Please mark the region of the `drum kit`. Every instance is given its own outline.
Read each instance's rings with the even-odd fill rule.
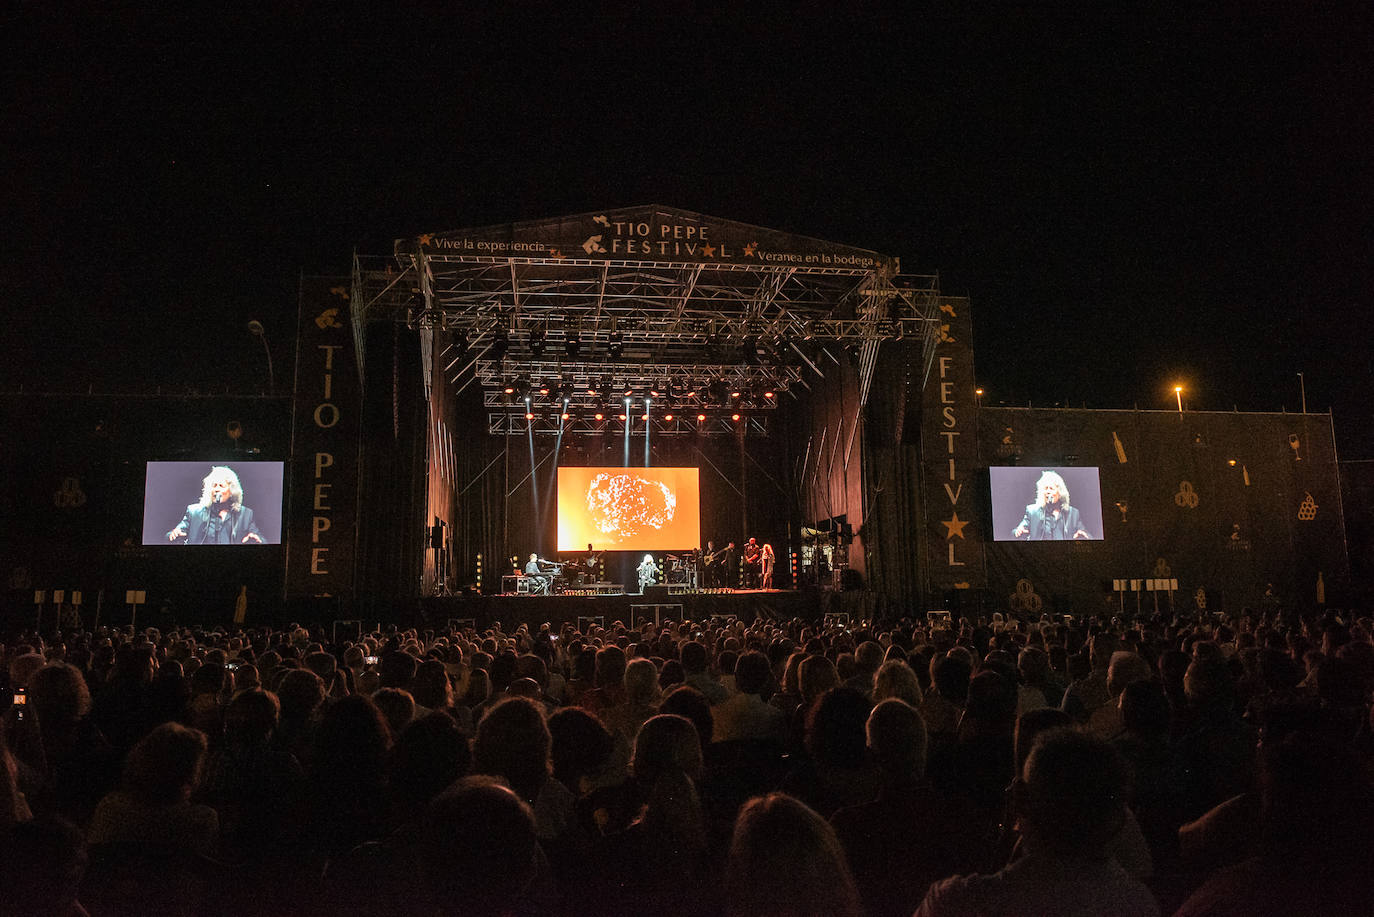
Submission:
[[[697,557],[695,553],[690,553],[682,556],[671,554],[666,555],[667,564],[665,581],[669,584],[685,584],[695,586],[697,579]]]

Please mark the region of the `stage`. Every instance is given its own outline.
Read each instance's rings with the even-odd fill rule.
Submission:
[[[620,621],[635,628],[645,620],[709,620],[720,616],[735,617],[748,622],[758,617],[774,620],[798,619],[819,623],[830,614],[848,614],[853,622],[873,617],[878,598],[871,592],[845,592],[821,589],[800,590],[740,590],[643,596],[638,594],[580,596],[492,595],[470,595],[424,598],[420,605],[427,626],[444,627],[451,621],[471,620],[479,630],[499,621],[507,632],[521,624],[537,627],[547,622],[555,627],[589,618],[600,619],[601,625]]]

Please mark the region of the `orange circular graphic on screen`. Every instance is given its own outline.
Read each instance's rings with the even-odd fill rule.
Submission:
[[[687,549],[699,547],[698,468],[575,468],[561,467],[558,473],[558,542],[560,551],[579,550],[590,542],[600,548],[615,550],[642,550]]]

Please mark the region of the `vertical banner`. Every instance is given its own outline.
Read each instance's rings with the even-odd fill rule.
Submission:
[[[302,277],[299,303],[297,357],[293,403],[293,422],[285,593],[288,599],[319,596],[352,596],[354,580],[361,417],[361,386],[349,315],[349,280],[336,277]]]
[[[954,589],[981,589],[984,583],[983,541],[986,537],[986,522],[979,488],[975,382],[969,301],[962,298],[943,298],[939,314],[939,344],[922,396],[922,434],[921,438],[927,578],[932,600]]]

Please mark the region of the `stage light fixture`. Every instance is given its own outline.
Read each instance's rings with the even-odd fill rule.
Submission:
[[[770,390],[763,393],[763,398],[770,400],[775,399],[775,393]]]
[[[702,423],[706,421],[706,415],[703,413],[698,413],[696,418],[698,423]]]
[[[570,356],[576,357],[580,350],[580,334],[576,330],[568,333],[564,345],[565,353]]]
[[[622,356],[624,348],[624,342],[623,335],[617,331],[610,334],[608,345],[608,351],[611,356],[618,359]]]
[[[641,419],[646,421],[650,418],[648,413],[645,413],[641,415]]]
[[[672,422],[674,419],[674,415],[671,413],[666,413],[664,417],[665,422]]]
[[[503,387],[503,393],[507,395],[512,395],[516,391],[514,383],[508,380],[505,383]]]
[[[604,414],[601,412],[596,412],[594,415],[594,419],[599,422],[604,420]]]
[[[627,414],[623,413],[619,415],[619,420],[623,422],[627,420]]]
[[[569,412],[565,412],[561,414],[561,420],[565,422],[569,420],[571,416]]]
[[[545,332],[543,329],[537,329],[531,332],[529,342],[529,346],[531,353],[535,356],[542,356],[546,347]]]
[[[534,413],[526,411],[525,418],[528,421],[532,421],[534,417]]]
[[[509,346],[509,341],[507,333],[504,328],[496,332],[490,347],[490,351],[492,356],[496,361],[501,362],[505,360]]]
[[[733,413],[731,416],[732,421],[739,422],[742,416],[738,413]]]

